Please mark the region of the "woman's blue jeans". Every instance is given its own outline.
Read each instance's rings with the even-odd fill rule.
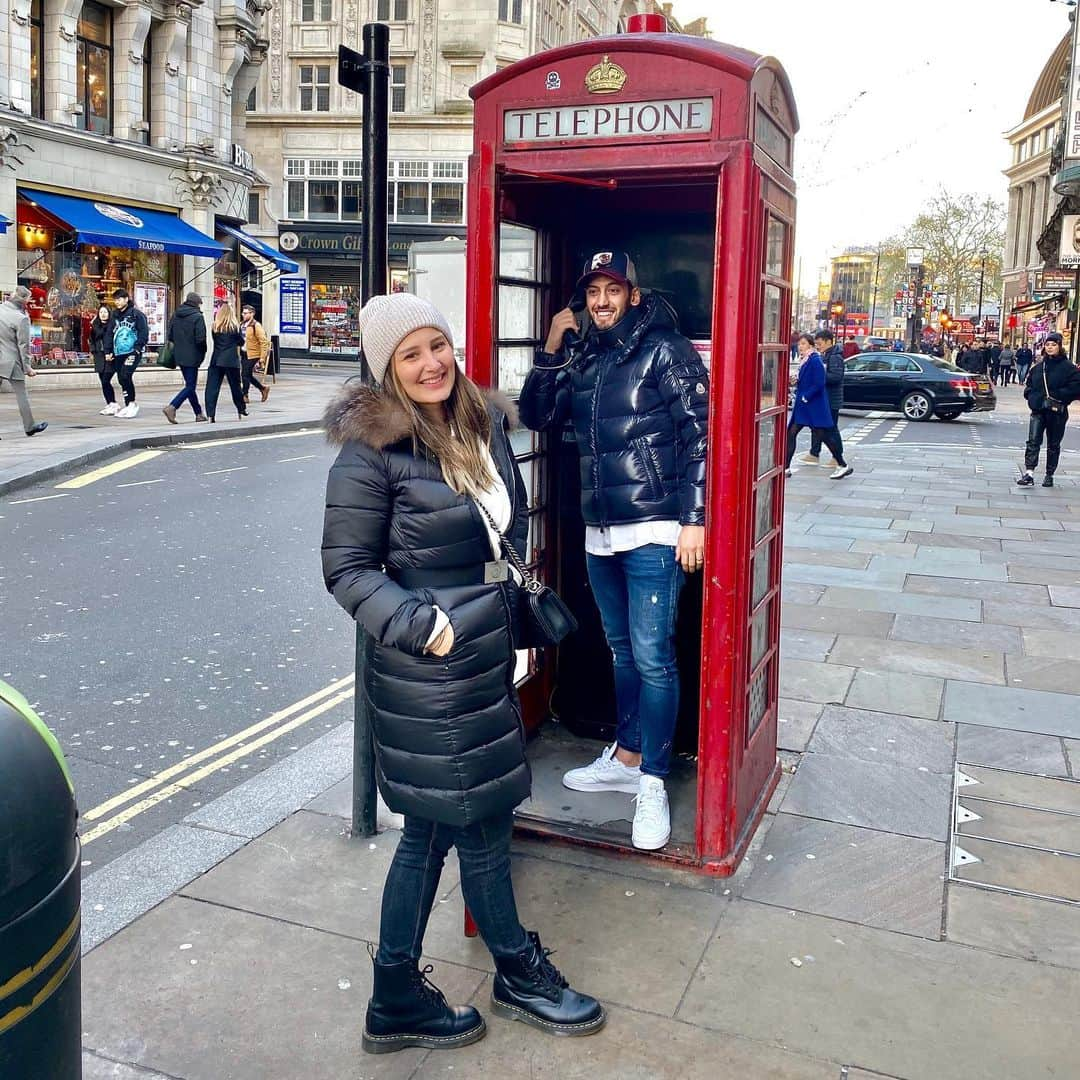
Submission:
[[[198,367],[183,366],[179,369],[183,375],[185,386],[173,399],[170,404],[174,409],[178,409],[185,401],[190,401],[196,416],[201,415],[202,411],[196,391],[198,375]]]
[[[465,901],[489,950],[497,958],[521,953],[529,943],[519,920],[511,881],[510,852],[513,818],[511,812],[461,828],[408,816],[383,888],[378,963],[386,965],[419,960],[427,924],[436,896],[445,858],[452,846],[457,848],[462,890]]]
[[[621,749],[642,754],[642,773],[662,778],[668,775],[680,698],[680,683],[676,660],[675,631],[678,600],[685,576],[675,557],[675,549],[669,545],[652,544],[606,556],[587,555],[588,575],[613,659],[617,716],[616,740]]]

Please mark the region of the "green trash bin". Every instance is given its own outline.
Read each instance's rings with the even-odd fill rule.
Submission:
[[[79,1080],[81,1073],[80,913],[80,846],[76,831],[77,813],[71,776],[58,743],[19,692],[0,680],[0,1077],[4,1080]]]

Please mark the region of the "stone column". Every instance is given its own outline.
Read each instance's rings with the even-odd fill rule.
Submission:
[[[148,4],[138,3],[123,9],[114,10],[113,20],[113,135],[120,139],[138,141],[143,140],[144,50],[151,23],[151,9]]]
[[[76,83],[77,73],[77,27],[83,0],[44,0],[44,68],[45,80],[44,93],[45,117],[54,122],[74,127],[81,126],[81,115],[72,112],[72,107],[79,93]]]
[[[183,145],[186,114],[183,107],[188,33],[192,10],[189,4],[181,2],[173,5],[169,15],[153,32],[152,45],[153,63],[151,73],[151,117],[152,145],[164,148]]]
[[[212,151],[217,145],[216,131],[220,122],[220,93],[216,92],[214,76],[217,57],[217,40],[214,12],[200,6],[193,9],[187,43],[186,111],[183,143],[191,150]]]

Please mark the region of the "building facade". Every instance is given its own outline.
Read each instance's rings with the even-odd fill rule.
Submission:
[[[1063,84],[1069,64],[1071,32],[1060,41],[1047,61],[1029,97],[1023,120],[1005,134],[1010,145],[1011,165],[1004,171],[1009,183],[1005,250],[1003,260],[1002,336],[1017,344],[1024,340],[1030,345],[1033,339],[1059,325],[1058,315],[1067,310],[1067,288],[1063,290],[1053,272],[1057,264],[1057,240],[1060,230],[1060,199],[1052,188],[1052,161],[1062,132]]]
[[[88,363],[87,332],[98,303],[125,286],[150,318],[152,344],[162,341],[167,320],[187,291],[211,298],[239,300],[245,269],[256,292],[268,260],[243,245],[241,226],[247,221],[253,173],[242,145],[243,107],[266,53],[264,20],[270,0],[135,0],[107,6],[94,0],[13,0],[9,15],[0,22],[0,206],[0,230],[0,289],[8,291],[18,283],[29,287],[37,366],[75,369]]]
[[[842,254],[831,259],[830,286],[830,304],[843,304],[843,314],[838,326],[846,338],[863,337],[870,331],[870,312],[873,296],[876,252],[850,249]]]
[[[465,237],[466,165],[472,146],[472,84],[533,52],[576,40],[617,32],[620,0],[276,0],[267,18],[267,61],[246,102],[244,145],[252,155],[260,179],[252,198],[251,229],[299,263],[299,272],[276,281],[277,301],[267,303],[264,321],[281,335],[283,355],[354,359],[358,353],[362,97],[336,84],[336,57],[340,43],[360,51],[362,25],[376,21],[390,25],[390,91],[388,247],[392,289],[409,288],[408,254],[415,241]]]

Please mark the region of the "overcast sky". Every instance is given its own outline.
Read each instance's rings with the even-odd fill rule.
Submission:
[[[1009,151],[1001,134],[1021,121],[1032,89],[1048,57],[1069,28],[1067,5],[1049,0],[911,0],[897,5],[873,0],[831,0],[807,4],[793,0],[674,0],[674,15],[684,22],[706,15],[712,38],[778,57],[791,79],[801,122],[795,152],[798,199],[796,274],[802,257],[802,290],[812,290],[829,256],[852,244],[871,244],[905,227],[940,186],[953,192],[971,191],[1006,200]]]

